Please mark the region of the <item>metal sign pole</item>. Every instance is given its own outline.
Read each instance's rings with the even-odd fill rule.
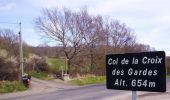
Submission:
[[[132,100],[137,100],[137,91],[132,91]]]

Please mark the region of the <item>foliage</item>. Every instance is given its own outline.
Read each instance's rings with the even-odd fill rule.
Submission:
[[[11,81],[15,80],[19,80],[19,73],[20,75],[19,70],[19,38],[18,38],[19,36],[12,31],[14,30],[8,29],[0,29],[0,80],[7,80]],[[24,42],[23,40],[23,50],[25,54],[25,46],[27,46]],[[28,52],[27,53],[28,55]]]
[[[8,58],[8,60],[2,57],[0,57],[0,80],[8,80],[13,81],[14,80],[18,80],[19,76],[19,74],[17,64],[11,61],[10,62]]]
[[[0,81],[0,93],[6,93],[10,92],[23,91],[27,89],[24,85],[17,81]]]
[[[45,72],[49,72],[50,68],[49,70],[49,67],[47,63],[43,61],[40,61],[36,63],[36,67],[37,66],[35,70],[38,71]]]
[[[105,83],[106,81],[106,76],[86,76],[84,77],[76,78],[71,81],[73,83],[78,85],[82,85],[95,84]]]
[[[6,58],[8,54],[8,52],[4,49],[0,49],[0,57]]]
[[[41,57],[37,55],[32,54],[32,56],[31,54],[27,60],[26,58],[26,64],[25,62],[26,65],[25,70],[28,71],[36,71],[49,72],[49,66],[46,60],[46,58],[42,57]]]

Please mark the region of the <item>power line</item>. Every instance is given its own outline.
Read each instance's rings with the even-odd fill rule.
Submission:
[[[18,23],[16,22],[10,22],[4,21],[0,21],[0,29],[9,29],[13,31],[15,33],[17,33],[21,30],[17,30],[15,29],[19,29],[19,21]]]
[[[0,23],[9,24],[18,24],[20,23],[12,22],[0,22]]]

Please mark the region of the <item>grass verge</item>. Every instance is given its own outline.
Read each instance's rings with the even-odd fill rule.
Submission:
[[[76,78],[72,80],[71,79],[71,83],[78,85],[84,85],[93,84],[106,83],[106,76],[88,76],[86,77]]]
[[[0,93],[7,93],[11,92],[22,91],[27,90],[27,89],[23,84],[18,81],[0,81]]]
[[[49,76],[48,73],[44,72],[42,72],[30,71],[29,74],[33,77],[44,80],[49,80],[53,78]]]

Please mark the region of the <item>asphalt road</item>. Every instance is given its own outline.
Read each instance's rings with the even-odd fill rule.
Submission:
[[[110,90],[106,89],[106,88],[105,84],[102,84],[98,85],[94,85],[88,86],[78,87],[71,89],[66,89],[54,91],[53,92],[43,93],[43,92],[39,94],[35,94],[31,95],[21,96],[10,98],[2,99],[5,100],[108,100],[109,96],[110,98],[112,97],[121,95],[119,96],[122,96],[124,94],[131,93],[131,91],[114,90]],[[167,79],[167,85],[170,85],[170,79]]]
[[[110,96],[119,95],[123,93],[127,93],[127,91],[115,90],[107,90],[105,84],[100,84],[102,85],[95,85],[80,87],[72,89],[62,90],[58,90],[53,92],[45,93],[47,94],[40,93],[42,94],[29,95],[23,96],[12,98],[2,99],[5,100],[103,100],[108,97]]]

